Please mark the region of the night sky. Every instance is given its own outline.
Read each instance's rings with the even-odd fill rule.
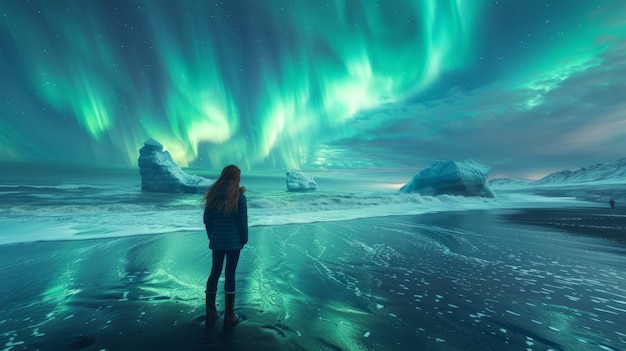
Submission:
[[[305,170],[355,168],[420,169],[439,159],[472,159],[492,167],[491,176],[535,178],[556,171],[626,158],[626,1],[564,0],[548,1],[404,0],[289,0],[186,1],[162,0],[75,0],[0,0],[0,161],[35,160],[121,166],[137,164],[138,150],[149,137],[162,142],[180,165],[215,170],[233,162],[246,170],[297,168]]]

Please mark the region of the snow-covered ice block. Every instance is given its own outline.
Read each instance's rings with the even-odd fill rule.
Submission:
[[[468,196],[495,197],[495,193],[485,184],[491,167],[479,163],[470,159],[468,159],[460,162],[452,160],[440,160],[433,163],[428,167],[422,170],[399,190],[403,193],[418,193],[424,195],[440,195],[444,194]]]
[[[306,173],[298,170],[286,170],[286,183],[288,191],[312,191],[317,190],[318,186],[314,179],[312,175]]]

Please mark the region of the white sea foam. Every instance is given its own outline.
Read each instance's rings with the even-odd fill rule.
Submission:
[[[203,231],[201,194],[166,194],[142,193],[136,184],[106,184],[70,183],[53,185],[0,184],[3,201],[0,205],[0,244],[35,241],[88,239],[194,231]],[[362,182],[348,187],[344,182],[325,190],[307,193],[292,193],[264,179],[258,186],[246,183],[250,226],[282,225],[349,220],[384,216],[415,215],[437,212],[534,207],[571,206],[582,205],[579,201],[569,198],[550,198],[520,193],[500,194],[495,198],[468,197],[444,195],[435,197],[415,194],[400,194],[386,186],[375,187]],[[363,190],[357,188],[364,184]]]

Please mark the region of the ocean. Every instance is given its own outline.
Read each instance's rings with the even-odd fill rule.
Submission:
[[[52,168],[51,175],[48,166],[41,170],[33,165],[21,165],[5,175],[0,184],[1,201],[0,206],[0,244],[47,240],[74,240],[118,237],[203,230],[201,194],[174,194],[142,192],[140,175],[136,169]],[[397,190],[413,176],[408,173],[376,172],[336,172],[315,177],[320,189],[313,192],[287,192],[284,172],[276,171],[243,176],[241,185],[246,186],[249,209],[249,226],[297,224],[349,220],[353,219],[467,210],[537,207],[581,206],[586,203],[567,197],[548,197],[518,192],[499,192],[496,198],[449,196],[421,196],[417,194],[400,194]],[[206,174],[209,179],[216,179],[218,175]]]

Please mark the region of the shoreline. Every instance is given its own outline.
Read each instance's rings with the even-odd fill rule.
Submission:
[[[270,224],[253,224],[249,228],[257,228],[291,226],[340,223],[364,220],[372,220],[388,218],[406,218],[434,216],[480,212],[487,212],[495,214],[500,214],[505,218],[517,224],[530,224],[568,231],[577,234],[610,238],[617,241],[626,242],[626,235],[621,235],[621,230],[626,230],[626,208],[620,208],[612,209],[598,204],[598,206],[571,206],[502,208],[474,209],[458,209],[447,211],[437,211],[409,214],[388,214],[353,218],[328,220]],[[25,241],[9,241],[5,243],[0,243],[0,246],[25,244],[35,242],[66,242],[79,241],[108,240],[138,237],[147,237],[163,235],[183,235],[187,233],[204,232],[203,228],[187,228],[168,232],[158,232],[127,235],[101,236],[78,235],[67,238],[40,239]],[[584,218],[564,218],[561,214],[570,212],[586,217]],[[606,220],[610,223],[607,227],[601,224]],[[590,226],[585,224],[586,221],[597,223]]]

